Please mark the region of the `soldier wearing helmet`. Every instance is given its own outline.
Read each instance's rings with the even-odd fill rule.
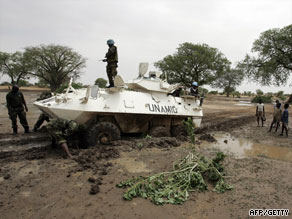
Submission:
[[[107,62],[107,64],[106,68],[107,74],[109,81],[109,86],[107,87],[114,87],[114,79],[117,74],[117,70],[118,64],[117,66],[118,61],[118,57],[117,48],[114,44],[114,42],[112,39],[108,39],[110,40],[107,40],[107,45],[109,46],[108,51],[105,56],[105,59],[102,60],[105,62]]]
[[[18,129],[17,122],[17,116],[19,119],[21,124],[25,130],[25,133],[29,133],[29,128],[26,117],[26,113],[28,110],[23,94],[19,91],[19,87],[17,85],[13,85],[12,90],[6,95],[6,99],[9,117],[11,119],[12,123],[13,133],[16,134],[17,134],[17,127]]]
[[[190,94],[197,97],[198,95],[199,97],[198,84],[197,82],[193,82],[191,87],[190,90]]]

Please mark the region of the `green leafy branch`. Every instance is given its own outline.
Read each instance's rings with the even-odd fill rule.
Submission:
[[[190,117],[185,121],[183,121],[185,128],[189,137],[190,137],[192,144],[196,143],[195,142],[195,137],[194,130],[195,132],[195,127],[191,118]]]
[[[225,183],[224,178],[222,174],[223,168],[220,163],[224,158],[224,154],[220,152],[212,161],[201,155],[190,153],[182,159],[174,163],[172,171],[158,173],[154,175],[146,177],[141,176],[132,178],[118,184],[117,187],[123,188],[130,187],[124,194],[123,197],[126,200],[131,200],[136,197],[149,198],[154,204],[161,205],[166,203],[175,204],[181,204],[189,198],[189,192],[198,191],[203,191],[208,189],[207,185],[205,182],[204,177],[208,180],[216,183],[215,186],[214,191],[222,193],[233,188],[233,187]]]

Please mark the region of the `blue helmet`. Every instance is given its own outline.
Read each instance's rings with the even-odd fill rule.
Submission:
[[[198,83],[197,82],[193,82],[192,85],[193,86],[198,86]]]
[[[113,45],[114,44],[114,40],[110,39],[108,40],[107,41],[107,45]]]

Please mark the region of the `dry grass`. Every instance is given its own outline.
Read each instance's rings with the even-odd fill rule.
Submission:
[[[43,88],[35,86],[30,86],[28,87],[20,87],[20,90],[29,91],[48,91],[51,89],[47,88]],[[9,86],[0,86],[0,91],[7,91],[9,90]]]

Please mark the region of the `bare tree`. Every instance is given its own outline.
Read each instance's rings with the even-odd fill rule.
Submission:
[[[25,48],[24,56],[27,61],[28,59],[32,70],[30,74],[37,77],[50,85],[51,90],[54,91],[61,86],[61,84],[68,81],[70,77],[78,78],[81,73],[81,69],[85,67],[85,59],[80,55],[72,49],[68,47],[57,45],[42,45],[35,47],[29,47]]]

